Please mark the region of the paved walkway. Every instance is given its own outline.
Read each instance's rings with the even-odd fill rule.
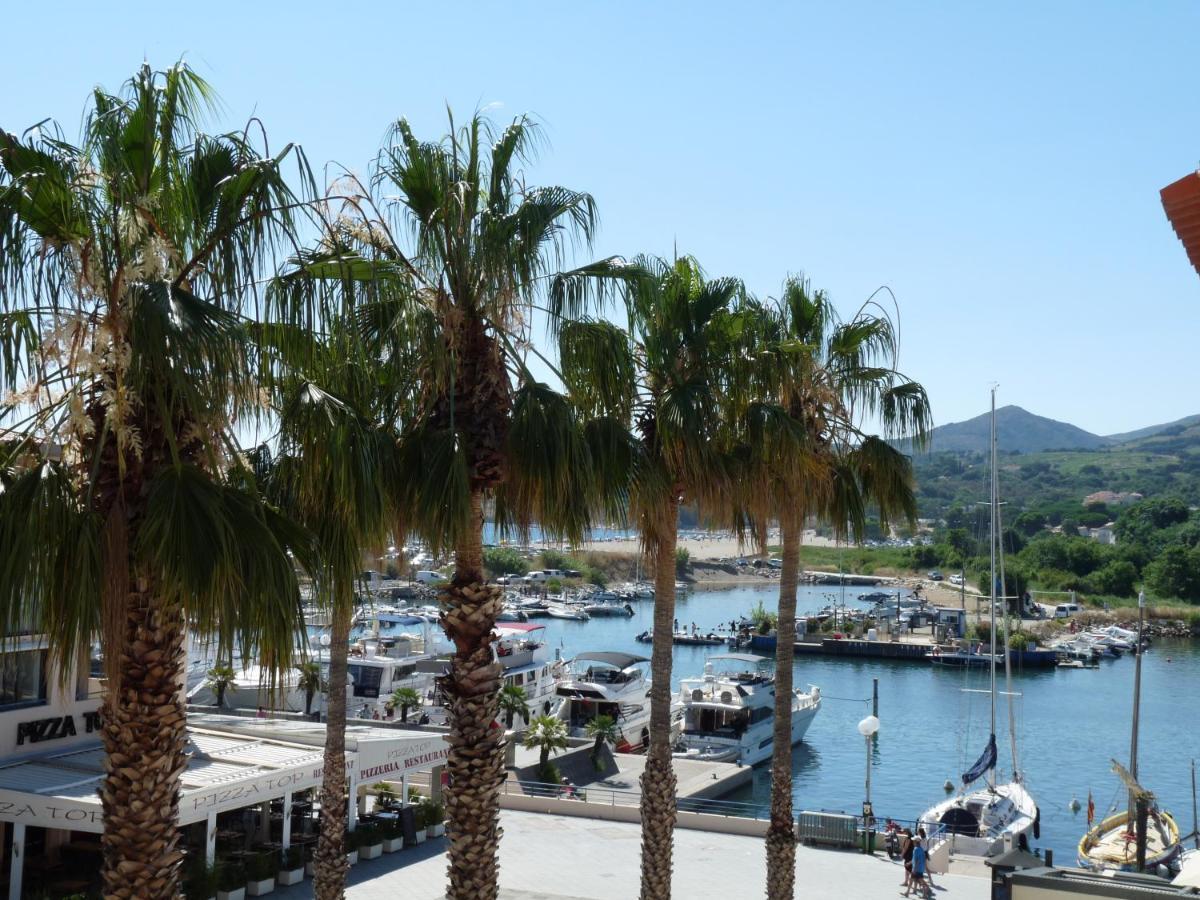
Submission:
[[[625,900],[639,895],[640,829],[638,825],[504,810],[502,814],[501,900]],[[685,899],[737,900],[762,897],[766,870],[762,839],[680,829],[675,832],[674,896]],[[854,898],[894,897],[901,894],[902,869],[884,858],[800,847],[797,853],[797,896],[810,900],[848,900]],[[441,900],[446,882],[445,839],[435,839],[415,848],[362,863],[352,868],[346,895],[349,900],[390,900],[402,896],[411,900]],[[987,900],[991,892],[987,879],[956,875],[938,876],[937,899]],[[312,897],[311,879],[301,885],[276,890],[281,900],[305,900]]]

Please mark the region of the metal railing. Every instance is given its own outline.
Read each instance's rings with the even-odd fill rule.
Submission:
[[[504,783],[504,793],[552,799],[566,799],[611,806],[639,807],[642,793],[636,791],[594,786],[583,787],[530,781],[508,780]],[[768,819],[770,815],[755,804],[743,802],[700,798],[680,798],[677,802],[678,811],[760,820]]]

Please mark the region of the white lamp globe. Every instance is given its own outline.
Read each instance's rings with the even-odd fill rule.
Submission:
[[[868,738],[877,733],[880,727],[880,721],[876,716],[872,715],[866,717],[858,723],[857,727],[859,731],[863,736]]]
[[[322,634],[320,637],[320,643],[322,647],[329,647],[331,643],[330,635],[326,634]],[[860,728],[861,730],[861,723]]]

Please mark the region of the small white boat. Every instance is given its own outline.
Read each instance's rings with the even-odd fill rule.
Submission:
[[[549,617],[558,619],[578,621],[587,621],[591,618],[588,613],[582,609],[567,606],[559,604],[548,604],[546,607],[546,613]]]

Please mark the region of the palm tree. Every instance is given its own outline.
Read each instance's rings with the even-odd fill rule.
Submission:
[[[205,686],[215,695],[217,708],[223,708],[226,692],[236,692],[235,680],[236,674],[231,666],[223,665],[217,665],[207,670]]]
[[[551,754],[565,750],[569,745],[566,723],[557,717],[544,715],[534,717],[528,730],[524,735],[523,744],[528,749],[536,749],[540,750],[539,763],[539,772],[544,781],[550,781],[549,761]]]
[[[507,728],[511,731],[518,716],[528,725],[530,718],[530,713],[527,694],[523,687],[515,685],[506,685],[502,688],[499,703],[499,710],[505,718]]]
[[[749,352],[754,410],[745,420],[759,423],[747,442],[752,462],[742,485],[748,511],[761,530],[770,516],[780,523],[782,552],[778,617],[770,827],[767,834],[767,895],[770,900],[790,900],[794,895],[795,850],[792,805],[791,713],[797,590],[802,529],[807,516],[814,515],[831,524],[839,535],[863,533],[868,505],[875,504],[882,524],[899,515],[914,520],[916,511],[910,459],[884,440],[861,432],[862,418],[879,419],[888,437],[923,440],[931,422],[925,389],[897,372],[898,343],[893,320],[872,299],[843,324],[824,292],[813,292],[802,278],[791,278],[778,302],[754,309],[744,335],[756,345]]]
[[[346,178],[341,184],[340,238],[351,250],[339,247],[310,262],[312,267],[335,265],[380,288],[380,299],[360,320],[395,369],[420,381],[401,446],[404,471],[422,474],[408,483],[400,517],[436,551],[454,549],[456,569],[440,594],[443,627],[456,649],[442,685],[452,720],[446,796],[449,843],[449,899],[494,900],[498,892],[499,789],[503,781],[504,735],[491,726],[498,716],[501,679],[491,645],[494,624],[503,602],[501,587],[486,583],[481,546],[485,503],[494,501],[498,526],[526,532],[533,521],[553,535],[579,541],[594,518],[619,518],[623,506],[616,458],[594,452],[608,426],[585,428],[578,408],[559,393],[536,381],[525,366],[532,318],[543,281],[574,239],[590,240],[596,222],[592,197],[561,187],[528,187],[521,169],[537,139],[537,127],[522,116],[498,133],[479,114],[435,144],[418,141],[405,120],[398,121],[380,155],[371,191]],[[552,299],[545,311],[553,326],[569,312]],[[383,213],[371,196],[373,189],[391,197]],[[412,235],[410,248],[397,239],[396,233]]]
[[[410,708],[419,708],[421,704],[421,698],[418,692],[414,689],[410,687],[403,687],[397,689],[392,693],[391,698],[392,704],[400,709],[402,722],[407,722],[408,712]]]
[[[395,367],[382,365],[375,346],[365,341],[355,318],[362,306],[374,297],[374,285],[360,282],[343,266],[314,270],[312,254],[300,254],[269,288],[266,323],[261,327],[260,343],[267,348],[267,370],[280,425],[275,454],[262,446],[257,452],[271,495],[292,518],[305,524],[315,537],[321,564],[314,574],[315,596],[331,611],[324,775],[321,788],[321,831],[315,855],[314,897],[330,900],[343,896],[346,870],[345,830],[348,810],[345,757],[347,663],[355,600],[355,585],[365,552],[383,545],[396,524],[401,482],[398,443],[405,389],[394,381]],[[315,308],[317,321],[297,327],[290,324]],[[326,221],[326,242],[336,241],[338,235]]]
[[[693,504],[708,516],[724,517],[729,507],[729,461],[723,451],[726,429],[722,397],[739,330],[733,304],[743,293],[739,281],[729,278],[707,280],[695,260],[685,257],[671,262],[642,256],[629,264],[611,261],[568,272],[556,279],[552,289],[562,306],[579,308],[590,291],[601,297],[616,291],[623,297],[629,335],[607,321],[576,319],[561,326],[560,355],[564,380],[574,397],[592,415],[633,424],[634,444],[628,450],[613,436],[608,453],[617,458],[631,452],[630,508],[655,571],[650,737],[642,783],[642,900],[661,900],[670,896],[672,844],[676,807],[676,783],[671,763],[670,728],[671,676],[678,517],[681,503]]]
[[[586,724],[586,734],[594,740],[591,756],[594,765],[598,770],[602,768],[601,754],[605,745],[615,746],[619,736],[619,731],[615,718],[608,715],[601,714],[596,716]]]
[[[0,504],[0,621],[10,634],[31,621],[47,636],[51,665],[65,674],[98,632],[108,670],[101,734],[108,761],[100,791],[104,820],[102,878],[105,897],[167,898],[179,895],[181,853],[176,825],[187,736],[182,681],[185,627],[216,638],[218,659],[253,653],[275,674],[290,668],[301,604],[289,548],[309,562],[306,536],[262,501],[257,486],[237,451],[233,423],[257,414],[258,386],[242,312],[278,247],[291,241],[296,198],[285,181],[284,165],[300,155],[291,144],[269,156],[251,141],[262,126],[228,134],[204,135],[197,124],[211,109],[212,88],[181,63],[163,72],[145,65],[115,94],[95,89],[78,146],[69,143],[53,123],[44,122],[21,137],[0,130],[0,378],[8,392],[0,407],[12,440],[0,451],[0,469],[8,472]]]
[[[305,715],[310,717],[312,704],[316,694],[322,688],[321,669],[319,661],[309,660],[301,663],[296,666],[298,674],[297,681],[297,687],[305,692]]]

